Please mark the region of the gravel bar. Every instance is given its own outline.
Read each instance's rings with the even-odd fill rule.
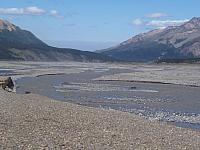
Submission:
[[[0,149],[26,149],[24,150],[33,149],[109,149],[172,149],[176,150],[181,149],[199,149],[200,145],[200,132],[181,128],[166,124],[154,121],[146,120],[138,116],[128,113],[112,110],[106,110],[86,107],[64,102],[55,101],[43,96],[31,94],[23,95],[7,92],[3,90],[0,90]]]

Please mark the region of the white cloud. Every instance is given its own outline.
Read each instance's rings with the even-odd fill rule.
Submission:
[[[18,8],[0,8],[0,15],[37,15],[35,16],[39,15],[37,16],[42,15],[48,15],[54,17],[60,18],[62,17],[57,10],[52,10],[48,11],[41,8],[34,6],[30,6],[32,7]]]
[[[46,11],[40,8],[36,7],[32,6],[34,7],[28,7],[23,9],[25,14],[39,15],[44,14]]]
[[[135,26],[146,27],[150,28],[148,27],[155,28],[164,28],[170,26],[177,26],[182,24],[188,21],[189,21],[189,19],[175,20],[168,19],[162,20],[159,18],[165,17],[169,16],[167,15],[169,14],[159,12],[155,13],[149,14],[142,18],[138,18],[132,21],[132,24]]]
[[[51,10],[49,13],[50,16],[58,18],[63,18],[63,16],[61,16],[57,10]]]
[[[154,27],[161,28],[169,26],[175,26],[180,25],[190,20],[186,19],[183,19],[185,20],[153,20],[146,23],[145,25],[148,26]]]
[[[163,13],[157,12],[159,13],[154,13],[146,15],[146,17],[151,18],[158,18],[165,17],[169,16],[165,13]]]
[[[20,8],[0,8],[0,14],[9,15],[41,15],[45,13],[46,11],[40,8],[33,6],[32,7]]]
[[[59,14],[57,10],[51,10],[50,13],[50,15],[55,16],[57,16]]]
[[[61,16],[57,10],[49,10],[51,11],[45,10],[44,9],[34,6],[30,6],[32,7],[18,8],[0,8],[0,15],[33,15],[37,16],[44,15],[58,18],[62,18],[64,16]]]
[[[23,14],[23,9],[15,8],[0,8],[0,14],[4,14],[13,15],[19,15]]]
[[[188,21],[189,21],[189,19],[177,20],[143,20],[138,18],[138,19],[133,20],[132,24],[135,26],[145,27],[158,28],[164,28],[170,26],[177,26],[182,24]]]
[[[143,22],[142,20],[138,18],[138,19],[133,20],[132,24],[133,22],[133,25],[140,26],[144,23]]]

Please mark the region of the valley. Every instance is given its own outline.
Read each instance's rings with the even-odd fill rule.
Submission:
[[[14,79],[16,86],[16,92],[22,94],[29,93],[43,95],[56,100],[64,102],[68,102],[80,105],[99,108],[119,110],[135,114],[151,120],[156,120],[176,124],[174,125],[195,129],[200,129],[199,123],[200,125],[199,98],[199,92],[200,82],[198,65],[192,65],[188,64],[168,65],[126,64],[93,63],[63,62],[52,63],[32,62],[23,62],[19,63],[15,62],[5,62],[1,64],[4,69],[2,69],[1,74],[5,73]]]

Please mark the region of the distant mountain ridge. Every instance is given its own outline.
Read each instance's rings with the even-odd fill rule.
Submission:
[[[164,59],[187,59],[196,58],[200,57],[200,18],[194,17],[196,18],[193,18],[189,21],[179,26],[171,26],[163,29],[159,29],[153,30],[149,32],[137,35],[122,43],[115,47],[99,51],[98,52],[114,58],[119,59],[125,61],[136,61],[143,62],[154,61]]]
[[[37,61],[74,61],[95,62],[100,62],[111,61],[115,60],[107,56],[101,55],[103,54],[98,54],[91,52],[77,50],[73,49],[65,48],[58,48],[49,46],[45,43],[36,37],[35,35],[28,31],[20,29],[20,27],[16,26],[8,21],[0,20],[0,60],[16,60]]]

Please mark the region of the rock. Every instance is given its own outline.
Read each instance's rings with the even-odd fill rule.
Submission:
[[[130,87],[131,91],[132,90],[136,89],[136,87]]]
[[[9,91],[13,91],[14,87],[14,84],[11,77],[0,77],[0,87],[5,90]]]
[[[31,94],[31,92],[29,91],[25,91],[25,94]]]

